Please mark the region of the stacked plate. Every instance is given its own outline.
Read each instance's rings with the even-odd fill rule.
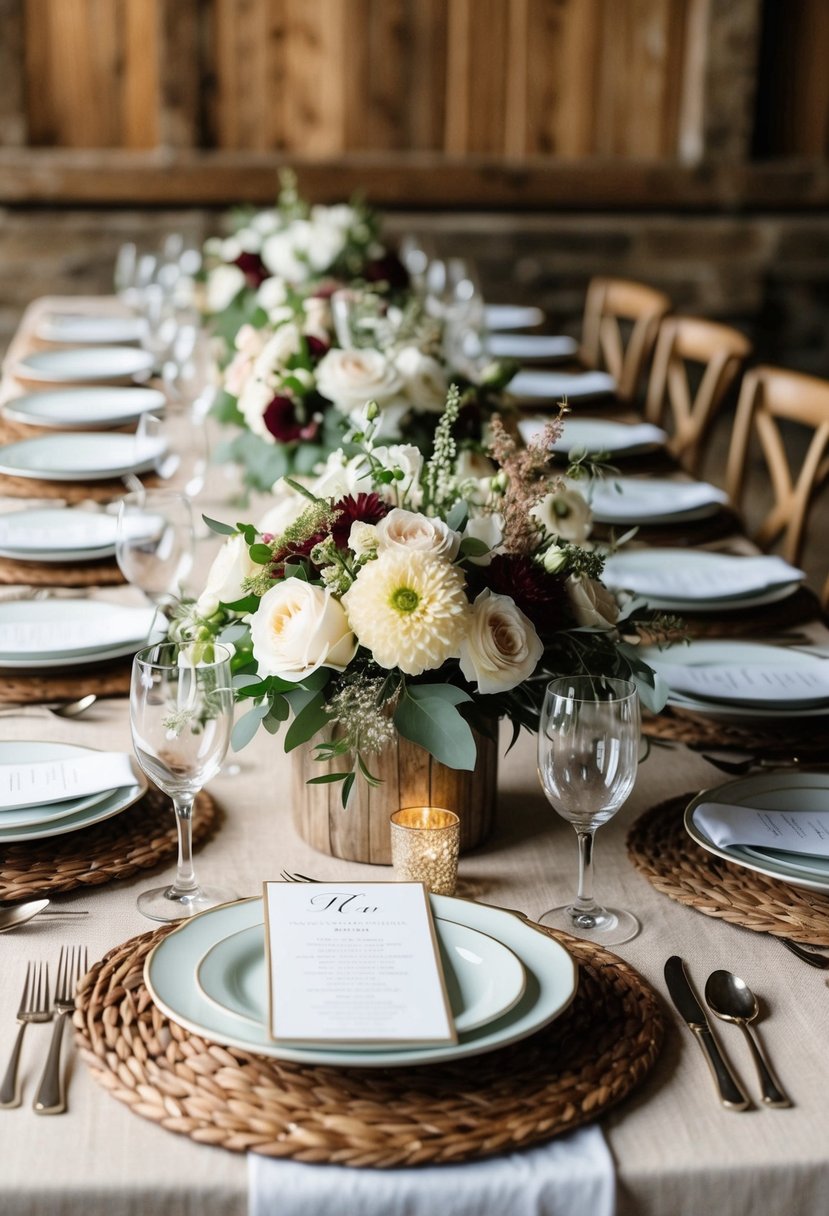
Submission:
[[[118,814],[131,805],[147,791],[147,781],[136,765],[132,765],[132,779],[122,786],[101,790],[83,797],[69,797],[32,805],[14,805],[13,800],[6,797],[0,810],[0,842],[10,843],[61,835],[87,827]],[[3,768],[96,757],[101,754],[92,749],[48,742],[0,742],[0,780],[3,775]]]
[[[562,335],[526,334],[518,332],[494,333],[487,340],[488,351],[494,358],[507,358],[531,361],[540,361],[549,362],[572,359],[578,354],[578,344],[575,339]]]
[[[555,453],[572,457],[582,452],[592,456],[603,454],[613,457],[626,457],[654,451],[664,446],[668,436],[662,429],[647,423],[629,424],[598,419],[583,419],[568,417],[564,422],[561,436],[551,447]],[[518,425],[523,439],[526,443],[542,432],[549,420],[545,418],[528,418],[520,421]]]
[[[108,602],[78,598],[40,601],[16,600],[0,603],[0,670],[45,670],[98,663],[133,654],[144,646],[163,639],[165,621],[156,622],[157,612],[154,607],[129,607]]]
[[[411,1066],[480,1055],[528,1037],[563,1012],[576,994],[577,967],[565,948],[512,913],[462,900],[432,895],[431,902],[458,1039],[457,1044],[419,1048],[313,1047],[293,1048],[273,1043],[267,1032],[267,985],[262,901],[257,898],[223,906],[198,915],[162,941],[147,958],[144,979],[157,1006],[179,1024],[206,1039],[271,1057],[312,1064],[370,1067]]]
[[[58,481],[87,482],[117,478],[132,473],[146,472],[156,468],[166,449],[166,442],[161,437],[141,437],[129,434],[99,432],[71,433],[42,436],[0,446],[0,473],[21,477]]]
[[[757,845],[717,845],[711,838],[695,812],[704,803],[747,807],[760,811],[784,811],[794,819],[829,810],[829,774],[802,772],[779,772],[748,777],[702,793],[689,804],[685,814],[685,827],[692,839],[707,851],[732,863],[798,887],[829,893],[829,843],[826,857],[795,853]],[[727,810],[722,810],[721,816],[727,819]]]
[[[521,370],[509,381],[508,390],[513,396],[525,401],[546,401],[552,406],[564,401],[570,402],[589,400],[613,395],[617,389],[615,379],[607,373],[596,371],[571,373],[537,370]]]
[[[729,501],[725,492],[705,482],[686,482],[655,478],[613,477],[608,479],[580,482],[576,486],[589,501],[593,517],[597,522],[627,526],[639,525],[682,524],[714,515]]]
[[[804,572],[775,556],[738,556],[701,550],[659,548],[631,550],[617,553],[607,559],[602,578],[609,587],[639,595],[654,609],[691,613],[706,612],[724,613],[747,610],[784,599],[796,591],[805,577]]]
[[[96,561],[112,557],[116,550],[117,516],[113,513],[72,508],[31,508],[0,515],[0,556],[20,561],[56,563]],[[165,527],[162,516],[147,516],[142,519],[125,519],[124,526],[134,535],[156,536]]]
[[[138,342],[144,333],[144,323],[142,318],[133,316],[114,316],[109,314],[47,313],[36,326],[35,335],[43,341],[68,344],[101,344]]]
[[[3,405],[3,413],[12,420],[34,426],[67,430],[79,429],[119,427],[135,422],[146,412],[161,412],[166,406],[166,397],[159,390],[137,387],[121,387],[115,386],[60,389],[29,394],[14,398]]]
[[[642,647],[641,656],[669,686],[668,705],[691,711],[715,720],[772,723],[792,719],[829,717],[829,649],[804,650],[728,640],[697,641],[660,650],[655,647]]]
[[[138,376],[148,377],[155,363],[152,354],[135,347],[101,346],[97,347],[81,347],[33,352],[18,361],[13,370],[15,375],[26,380],[50,383],[69,383],[114,382],[128,380]]]
[[[489,331],[518,330],[537,327],[544,321],[544,314],[540,308],[533,306],[506,304],[484,306],[484,326]]]

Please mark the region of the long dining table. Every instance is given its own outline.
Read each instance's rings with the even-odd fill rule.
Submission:
[[[789,954],[775,938],[706,915],[660,894],[631,863],[624,840],[636,818],[660,802],[724,783],[728,779],[700,754],[679,743],[652,747],[641,763],[634,793],[621,811],[596,834],[597,896],[633,911],[643,924],[639,936],[614,950],[644,976],[663,1001],[667,1035],[657,1063],[642,1085],[601,1121],[616,1166],[618,1216],[697,1216],[707,1210],[722,1216],[823,1216],[829,1191],[829,1148],[825,1127],[829,1073],[826,1039],[827,977]],[[101,1088],[75,1053],[68,1049],[68,1113],[44,1118],[31,1110],[31,1098],[52,1032],[48,1024],[27,1029],[21,1067],[27,1101],[17,1110],[0,1110],[0,1211],[6,1216],[153,1216],[167,1213],[236,1216],[247,1211],[248,1177],[244,1155],[193,1142],[141,1117]],[[387,879],[391,870],[332,858],[310,849],[293,828],[290,803],[291,763],[279,740],[261,732],[209,786],[222,814],[218,828],[196,855],[199,878],[234,889],[240,896],[259,895],[262,882],[288,870],[330,880]],[[500,750],[497,823],[487,843],[460,858],[459,895],[537,916],[574,893],[577,869],[576,835],[546,802],[535,773],[535,739],[526,732],[508,753],[506,732]],[[759,1034],[794,1104],[789,1110],[728,1111],[719,1104],[698,1046],[668,1001],[662,966],[674,953],[684,957],[698,990],[714,968],[736,970],[763,999]],[[83,918],[40,917],[0,940],[0,1067],[12,1045],[19,994],[29,959],[55,961],[61,946],[83,942],[94,960],[122,942],[153,927],[135,907],[139,893],[159,880],[159,873],[143,873],[58,898],[57,907],[88,912]],[[0,740],[53,740],[114,750],[131,749],[127,698],[102,698],[78,720],[58,719],[34,704],[0,717]],[[213,517],[235,519],[223,473],[215,469],[197,506]],[[738,1028],[718,1025],[715,1032],[756,1098],[756,1082]],[[829,632],[816,620],[801,626],[815,642],[827,642]],[[119,587],[98,593],[108,599],[134,601],[135,590]],[[197,569],[207,567],[215,537],[199,544]],[[325,1211],[338,1211],[333,1188]],[[252,504],[248,517],[255,520],[260,504]]]

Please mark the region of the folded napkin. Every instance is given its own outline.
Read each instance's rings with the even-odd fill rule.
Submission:
[[[542,1146],[468,1164],[381,1170],[309,1165],[248,1154],[248,1216],[307,1216],[311,1212],[328,1212],[351,1216],[436,1216],[550,1216],[613,1216],[615,1209],[615,1177],[612,1157],[599,1127],[583,1128]]]
[[[706,482],[678,482],[665,479],[622,478],[613,477],[605,481],[593,480],[587,483],[573,483],[575,488],[582,490],[590,503],[594,518],[601,522],[635,523],[641,520],[680,517],[707,507],[714,507],[725,504],[728,500],[725,492]]]
[[[604,372],[589,372],[573,374],[535,370],[519,371],[509,383],[508,391],[518,397],[564,398],[573,399],[611,394],[615,392],[616,383],[613,377]]]
[[[610,586],[621,587],[641,595],[664,596],[686,599],[690,602],[706,602],[751,596],[778,586],[784,586],[804,577],[804,573],[777,556],[748,557],[702,552],[695,553],[687,563],[683,563],[680,552],[643,550],[612,555],[605,564],[603,578]]]
[[[514,333],[494,333],[488,339],[487,343],[490,354],[498,358],[567,358],[576,354],[579,345],[572,337],[561,335],[545,335]]]
[[[0,654],[9,657],[52,656],[87,650],[92,652],[114,646],[142,641],[148,637],[156,616],[156,608],[132,608],[110,605],[111,610],[105,618],[101,612],[85,614],[81,611],[72,619],[67,612],[62,618],[54,617],[27,620],[22,611],[16,619],[0,622]]]
[[[693,821],[713,843],[722,848],[734,845],[746,845],[825,858],[829,859],[829,806],[824,810],[771,810],[742,805],[700,803],[693,812]]]
[[[59,802],[136,784],[132,757],[125,753],[96,753],[60,760],[5,764],[0,764],[0,812]]]
[[[680,664],[656,664],[656,668],[669,684],[671,692],[702,701],[727,705],[787,708],[809,708],[829,704],[829,662],[815,657],[813,665],[800,664],[789,666],[783,662],[765,665],[756,663],[688,666]]]

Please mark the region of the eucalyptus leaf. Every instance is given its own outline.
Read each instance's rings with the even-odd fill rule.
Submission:
[[[265,702],[255,706],[246,713],[235,723],[231,736],[231,747],[233,751],[240,751],[252,740],[265,716],[269,713],[270,708],[269,703]]]
[[[459,499],[452,506],[446,518],[446,522],[448,527],[456,531],[462,531],[465,526],[468,519],[468,505],[463,499]]]
[[[211,518],[206,515],[202,514],[202,518],[205,524],[214,532],[221,535],[234,535],[237,531],[237,527]]]
[[[471,728],[455,707],[457,703],[444,696],[412,696],[416,688],[408,688],[406,696],[402,697],[394,713],[394,723],[401,735],[424,748],[440,762],[453,769],[474,770],[477,750]],[[464,701],[470,699],[462,690],[454,689]]]
[[[329,721],[329,716],[324,709],[325,701],[324,695],[321,691],[311,694],[310,698],[297,713],[287,732],[285,740],[285,752],[290,751],[307,742],[327,725]],[[294,695],[289,695],[288,699],[292,708],[296,712]]]

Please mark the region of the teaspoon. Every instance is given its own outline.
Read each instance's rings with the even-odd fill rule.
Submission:
[[[726,970],[716,970],[708,978],[705,988],[705,998],[713,1013],[720,1019],[737,1024],[743,1032],[749,1044],[761,1086],[763,1104],[776,1108],[790,1107],[792,1103],[773,1078],[770,1068],[755,1037],[749,1028],[749,1023],[758,1016],[759,1010],[757,999],[753,992],[741,978]]]

